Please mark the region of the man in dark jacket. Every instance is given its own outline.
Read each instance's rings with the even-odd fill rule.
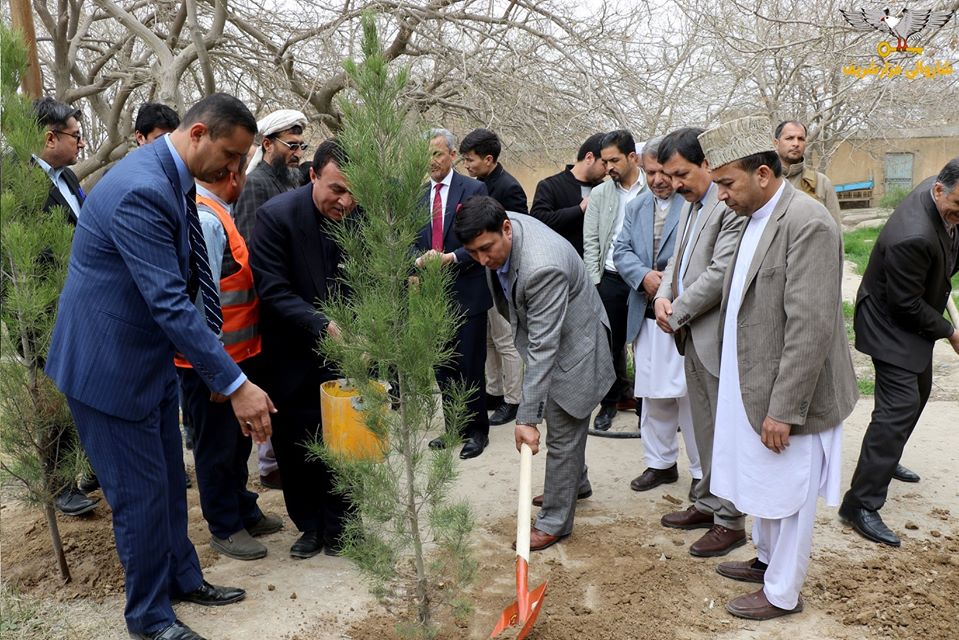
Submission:
[[[857,349],[872,357],[876,373],[875,404],[871,421],[864,437],[859,460],[848,491],[839,510],[839,516],[866,538],[879,543],[899,547],[901,541],[883,522],[878,512],[884,504],[890,480],[896,473],[904,447],[920,416],[931,390],[933,345],[939,339],[947,338],[953,349],[959,354],[959,331],[942,315],[951,291],[950,278],[958,271],[959,235],[959,160],[958,156],[948,162],[937,177],[926,179],[908,195],[894,211],[877,239],[857,295],[854,323]]]
[[[320,337],[338,335],[337,326],[317,310],[320,303],[331,297],[339,279],[342,253],[333,236],[332,225],[340,224],[356,207],[341,168],[347,159],[335,140],[321,143],[314,156],[311,173],[312,183],[273,198],[258,210],[251,245],[250,262],[260,303],[261,362],[264,387],[275,401],[278,412],[273,416],[273,447],[283,474],[283,494],[288,513],[301,535],[289,550],[293,558],[309,558],[326,548],[326,555],[337,555],[341,549],[341,536],[348,507],[347,498],[333,491],[333,475],[324,461],[312,457],[304,444],[322,436],[319,385],[338,376],[316,349]]]
[[[590,136],[579,148],[576,163],[572,165],[567,165],[563,171],[542,180],[537,185],[530,214],[544,223],[570,242],[582,258],[583,252],[583,223],[591,189],[603,181],[606,174],[605,164],[601,158],[601,143],[606,133],[597,133]]]
[[[69,167],[77,163],[80,151],[86,147],[79,124],[80,110],[46,96],[33,102],[34,114],[39,124],[46,129],[43,148],[38,155],[32,158],[32,162],[48,176],[52,183],[44,207],[45,212],[57,206],[62,208],[66,220],[71,226],[76,226],[85,195],[75,174]],[[76,516],[87,513],[94,509],[99,500],[88,498],[87,493],[72,483],[56,495],[54,502],[57,510],[65,515]],[[53,454],[44,463],[50,468],[56,468],[63,453],[78,445],[72,437],[72,431],[65,426],[60,432],[59,442],[51,447]]]

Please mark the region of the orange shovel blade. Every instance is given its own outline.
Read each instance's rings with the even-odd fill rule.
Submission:
[[[515,640],[521,640],[527,636],[534,624],[542,607],[542,603],[548,584],[545,582],[529,593],[529,613],[526,620],[519,620],[519,607],[516,600],[504,609],[496,626],[489,637],[494,638],[510,627],[522,626]]]

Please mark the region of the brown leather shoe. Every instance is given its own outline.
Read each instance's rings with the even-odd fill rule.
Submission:
[[[714,520],[712,514],[703,513],[697,510],[693,504],[685,510],[673,512],[665,515],[661,518],[661,524],[666,527],[680,529],[689,530],[703,528],[711,528]]]
[[[532,502],[533,506],[539,507],[543,507],[544,498],[544,494],[540,494],[532,498]],[[582,500],[591,497],[592,493],[591,488],[585,491],[584,491],[577,494],[577,500]]]
[[[805,606],[801,594],[795,609],[783,609],[775,606],[768,601],[762,588],[756,592],[737,597],[726,604],[726,609],[734,616],[751,620],[766,620],[801,612]]]
[[[690,546],[689,553],[697,557],[712,557],[725,555],[732,550],[746,544],[745,530],[732,530],[720,525],[714,524],[701,538]]]
[[[720,563],[716,569],[717,573],[725,577],[740,581],[764,584],[765,565],[763,568],[757,568],[758,558],[754,558],[749,561],[731,561]]]
[[[568,537],[569,534],[558,536],[543,532],[534,527],[531,527],[530,536],[530,551],[536,551],[545,549]],[[516,545],[515,540],[512,545],[515,551]]]
[[[641,492],[650,490],[663,484],[675,483],[678,479],[678,472],[676,464],[666,469],[660,469],[648,468],[639,476],[631,481],[630,486],[632,490]]]

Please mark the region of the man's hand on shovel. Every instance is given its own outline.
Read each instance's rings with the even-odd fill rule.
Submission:
[[[539,451],[540,434],[538,429],[535,425],[529,424],[516,424],[514,432],[517,451],[521,451],[522,444],[527,444],[534,455]]]

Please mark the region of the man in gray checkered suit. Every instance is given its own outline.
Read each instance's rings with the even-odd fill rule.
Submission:
[[[604,307],[580,257],[567,241],[535,218],[519,214],[508,215],[495,199],[477,195],[465,202],[456,217],[454,232],[473,258],[487,268],[487,278],[497,310],[510,320],[514,342],[526,365],[521,402],[516,416],[515,438],[518,449],[525,441],[536,454],[540,443],[539,424],[545,420],[548,426],[546,474],[542,508],[531,531],[530,550],[545,549],[571,533],[577,499],[592,494],[585,465],[585,451],[590,414],[616,379],[609,346],[609,324]]]

